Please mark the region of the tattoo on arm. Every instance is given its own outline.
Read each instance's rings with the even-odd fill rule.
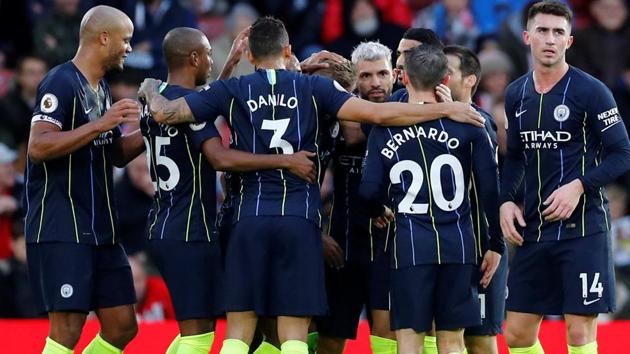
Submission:
[[[160,95],[151,96],[150,107],[151,115],[159,122],[165,123],[170,125],[175,124],[191,122],[195,122],[194,118],[185,100],[181,98],[171,101]]]

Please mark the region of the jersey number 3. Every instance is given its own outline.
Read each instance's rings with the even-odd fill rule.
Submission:
[[[430,166],[429,183],[431,190],[429,194],[429,202],[433,196],[433,202],[441,209],[445,211],[452,211],[458,208],[462,204],[464,197],[465,186],[462,165],[456,157],[447,154],[443,154],[435,158]],[[406,171],[410,172],[412,176],[411,184],[409,185],[405,196],[398,205],[398,212],[412,214],[426,214],[430,205],[427,203],[414,203],[424,181],[424,173],[422,167],[414,161],[410,160],[404,160],[396,163],[391,169],[389,175],[392,184],[399,184],[404,182],[401,178],[402,173]],[[446,164],[451,168],[454,182],[454,196],[452,200],[447,200],[442,191],[441,170]]]
[[[263,120],[262,123],[261,129],[266,130],[272,130],[273,134],[270,143],[270,148],[280,148],[283,154],[294,154],[294,149],[290,142],[283,139],[282,138],[288,127],[290,120],[288,117],[287,119],[271,120]]]

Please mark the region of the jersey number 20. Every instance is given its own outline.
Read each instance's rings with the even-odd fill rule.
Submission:
[[[448,154],[443,154],[436,157],[431,164],[429,173],[431,193],[433,197],[433,202],[441,209],[445,211],[451,211],[456,209],[463,203],[465,188],[463,170],[462,165],[456,157]],[[422,168],[419,164],[412,160],[404,160],[396,163],[391,169],[389,175],[392,184],[398,184],[403,182],[401,176],[404,171],[409,171],[412,175],[412,180],[407,189],[406,195],[398,205],[398,212],[412,214],[426,214],[430,205],[427,203],[414,203],[424,181],[424,173]],[[454,196],[452,200],[447,200],[442,191],[441,170],[446,164],[451,168],[454,179]]]

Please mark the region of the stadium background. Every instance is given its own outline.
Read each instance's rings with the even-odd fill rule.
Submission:
[[[523,23],[523,14],[530,2],[525,0],[288,0],[124,0],[114,1],[78,0],[18,0],[0,2],[0,343],[6,353],[40,353],[48,324],[35,311],[26,275],[24,241],[20,220],[23,212],[21,197],[30,115],[34,102],[37,85],[48,69],[72,58],[78,44],[78,31],[82,14],[93,5],[106,4],[122,9],[134,22],[133,54],[127,59],[125,71],[108,76],[115,99],[134,96],[140,81],[145,77],[166,78],[160,45],[165,33],[174,27],[187,26],[200,28],[212,42],[214,63],[213,78],[220,72],[235,35],[261,15],[273,15],[283,20],[289,31],[294,51],[301,61],[317,50],[327,49],[348,57],[354,46],[363,40],[377,40],[395,50],[404,30],[410,26],[432,28],[446,44],[462,44],[478,52],[482,66],[482,81],[474,100],[497,120],[504,119],[503,96],[506,85],[529,70],[528,51],[520,39]],[[130,256],[139,303],[137,311],[141,325],[139,335],[128,347],[127,353],[149,353],[163,351],[177,331],[167,291],[145,252],[144,220],[151,202],[152,187],[142,155],[125,169],[116,171],[116,190],[123,242]],[[612,90],[627,128],[630,117],[630,37],[629,2],[625,0],[568,0],[575,13],[574,31],[575,43],[568,53],[568,62],[598,77]],[[630,174],[608,187],[612,218],[613,255],[617,277],[618,312],[601,317],[599,335],[600,353],[621,353],[617,348],[630,347],[630,307],[630,217],[628,213],[628,192],[630,188]],[[566,345],[561,319],[549,318],[543,325],[541,340],[548,353],[565,352]],[[358,340],[348,345],[347,353],[368,353],[367,328],[363,322]],[[97,330],[97,322],[89,321],[78,348],[82,348]],[[247,74],[254,69],[243,59],[234,75]]]

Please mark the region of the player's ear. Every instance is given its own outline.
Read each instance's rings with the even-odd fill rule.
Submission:
[[[246,54],[247,54],[247,58],[250,63],[255,66],[255,60],[250,50],[245,50]]]
[[[574,38],[573,36],[569,36],[567,44],[567,49],[571,47],[573,42]]]
[[[522,38],[525,45],[530,45],[530,43],[529,32],[526,30],[524,30],[522,34]]]
[[[467,88],[471,88],[475,87],[476,83],[477,83],[477,79],[476,75],[469,75],[464,78],[464,83]]]
[[[189,60],[191,64],[193,67],[197,67],[199,64],[199,56],[197,51],[195,50],[189,54]]]
[[[108,32],[104,31],[100,33],[99,32],[98,40],[100,44],[104,46],[107,45],[107,44],[109,40],[109,36]]]
[[[407,73],[406,70],[401,70],[402,74],[402,81],[403,85],[407,86],[409,83],[409,78]]]
[[[292,49],[290,44],[283,48],[283,57],[288,60],[289,59],[291,58],[292,54]]]

